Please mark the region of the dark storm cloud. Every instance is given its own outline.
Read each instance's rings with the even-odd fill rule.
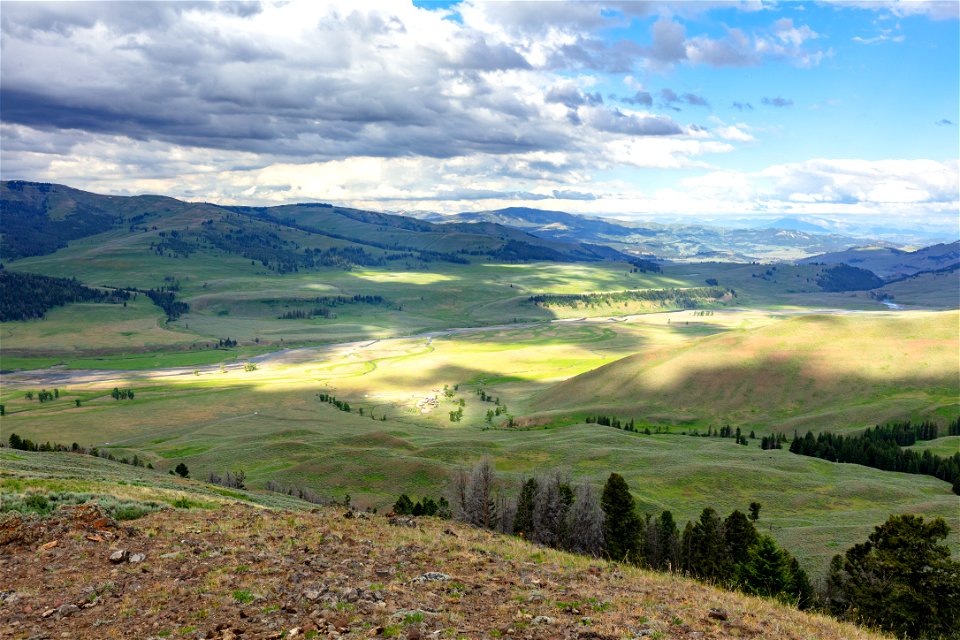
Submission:
[[[7,34],[27,34],[31,32],[48,32],[67,35],[78,29],[91,28],[99,23],[114,32],[130,33],[139,31],[145,27],[153,29],[168,27],[179,21],[184,13],[188,11],[249,17],[259,14],[262,10],[261,2],[231,1],[215,2],[197,1],[158,2],[154,0],[140,1],[115,0],[103,2],[55,2],[7,1],[3,3],[3,14],[0,18],[0,29]]]
[[[564,67],[627,71],[646,55],[663,62],[681,59],[685,32],[679,23],[662,19],[655,24],[649,51],[627,39],[608,44],[591,35],[599,26],[647,13],[650,8],[628,5],[606,9],[599,3],[499,3],[490,9],[512,29],[533,33],[546,24],[548,29],[580,30],[580,35],[537,54],[526,40],[506,41],[501,35],[435,18],[434,33],[423,33],[423,15],[409,5],[387,12],[364,7],[301,4],[122,2],[56,3],[4,2],[0,23],[3,33],[3,54],[0,58],[0,117],[7,127],[4,144],[24,154],[30,140],[12,132],[18,125],[40,131],[58,149],[83,136],[123,136],[138,141],[262,155],[270,160],[327,160],[358,156],[447,158],[480,154],[500,155],[593,149],[597,133],[625,136],[681,135],[682,127],[668,117],[639,117],[604,108],[602,96],[566,83],[544,83],[545,69]],[[571,170],[546,162],[517,169],[541,175]],[[623,103],[651,107],[654,97],[640,90]],[[706,105],[698,95],[678,95],[679,104]],[[543,105],[562,104],[569,110],[564,115]],[[537,58],[538,72],[523,76]]]
[[[192,146],[324,159],[357,155],[449,157],[474,153],[511,153],[572,148],[573,142],[562,123],[540,117],[537,105],[489,82],[482,72],[531,68],[523,56],[508,45],[457,32],[442,50],[411,40],[401,19],[369,12],[327,13],[314,29],[301,32],[304,41],[292,47],[280,37],[250,38],[259,5],[118,2],[96,3],[3,3],[4,52],[0,64],[0,116],[5,124],[23,125],[43,130],[75,130]],[[94,37],[82,31],[102,25],[109,30]],[[203,16],[181,19],[188,11],[209,13],[211,26]],[[599,94],[585,94],[583,104],[596,104]],[[403,52],[391,53],[390,48],[405,47]],[[463,95],[450,95],[454,85]]]
[[[781,97],[772,97],[774,98],[763,97],[761,101],[762,105],[770,106],[778,108],[783,108],[793,106],[794,103],[792,99],[789,99]]]

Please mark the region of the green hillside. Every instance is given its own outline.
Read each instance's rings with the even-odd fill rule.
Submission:
[[[955,311],[932,314],[905,314],[866,317],[858,315],[814,315],[787,319],[756,330],[731,331],[676,348],[669,347],[633,355],[558,384],[537,397],[532,407],[550,413],[602,411],[633,417],[643,422],[701,425],[733,424],[747,428],[762,424],[787,433],[808,428],[834,430],[867,425],[896,417],[948,415],[957,411],[960,389],[957,375],[958,315]]]

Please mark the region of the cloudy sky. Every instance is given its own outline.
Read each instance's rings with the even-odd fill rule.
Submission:
[[[857,214],[956,226],[958,213],[959,3],[947,2],[457,2],[339,2],[6,2],[0,8],[0,143],[2,178],[60,182],[105,194],[155,193],[225,203],[268,204],[318,200],[381,210],[463,211],[516,205],[618,216],[683,215],[713,219],[727,215]]]

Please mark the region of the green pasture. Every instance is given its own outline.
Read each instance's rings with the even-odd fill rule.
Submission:
[[[947,457],[960,453],[960,436],[945,436],[934,440],[919,442],[910,448],[922,453],[924,451],[929,450],[932,454]]]
[[[956,312],[923,313],[893,312],[797,316],[778,320],[763,327],[734,329],[680,345],[649,349],[555,385],[534,398],[530,408],[550,416],[579,411],[620,415],[655,424],[663,422],[702,428],[724,424],[786,432],[858,430],[882,422],[908,418],[949,420],[958,413],[958,316]]]
[[[761,451],[754,440],[748,448],[720,439],[677,435],[637,435],[598,425],[574,424],[555,428],[524,430],[486,430],[475,428],[439,428],[400,412],[384,421],[341,411],[316,399],[310,389],[283,390],[225,389],[143,392],[128,404],[106,402],[84,414],[67,411],[45,415],[13,414],[4,428],[42,441],[47,438],[98,445],[126,456],[136,452],[163,472],[183,461],[195,478],[240,468],[248,473],[248,485],[261,488],[269,478],[285,486],[308,487],[325,495],[351,495],[354,502],[366,506],[387,507],[402,490],[414,495],[438,495],[452,470],[490,456],[510,481],[504,490],[514,491],[522,476],[550,469],[567,469],[576,478],[600,485],[612,470],[624,474],[644,510],[653,513],[669,507],[680,521],[695,517],[705,505],[727,512],[756,500],[764,504],[760,524],[819,573],[831,555],[862,539],[891,512],[916,512],[948,518],[954,530],[952,544],[959,549],[956,498],[946,483],[927,477],[883,472],[855,465],[840,465],[778,451]]]

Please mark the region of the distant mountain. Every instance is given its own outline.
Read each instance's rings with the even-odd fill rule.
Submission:
[[[53,253],[79,240],[107,233],[124,235],[133,246],[143,246],[143,251],[185,257],[194,253],[233,254],[254,261],[271,270],[281,273],[322,266],[379,265],[413,261],[467,263],[474,257],[510,262],[535,261],[571,262],[631,259],[610,246],[535,236],[518,229],[491,222],[440,224],[401,216],[314,203],[264,207],[221,206],[213,204],[185,202],[162,196],[104,196],[54,184],[19,181],[0,182],[0,255],[4,261]]]
[[[912,275],[922,272],[943,270],[960,263],[960,241],[947,244],[937,244],[910,252],[883,246],[869,246],[857,247],[843,251],[829,253],[804,259],[801,263],[846,264],[869,270],[885,279],[890,280]]]
[[[761,226],[764,228],[797,231],[812,233],[833,233],[837,230],[831,226],[829,221],[791,217],[783,217]]]
[[[498,210],[479,212],[464,212],[454,216],[459,222],[492,222],[519,229],[542,231],[557,237],[589,237],[596,240],[606,236],[616,236],[637,233],[652,235],[654,234],[640,227],[631,226],[627,223],[571,214],[566,212],[519,207],[512,207]]]
[[[837,234],[818,228],[815,233],[808,230],[760,227],[731,229],[699,224],[663,224],[651,222],[638,222],[583,216],[564,212],[517,207],[497,210],[468,212],[445,216],[437,214],[426,215],[426,219],[436,222],[455,223],[484,221],[523,230],[539,237],[565,241],[604,244],[624,252],[670,260],[725,261],[783,260],[798,259],[821,253],[846,249],[863,242],[851,237]]]

